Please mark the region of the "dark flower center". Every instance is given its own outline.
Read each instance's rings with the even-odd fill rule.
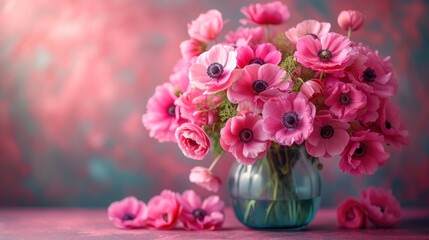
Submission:
[[[374,82],[377,76],[375,70],[372,70],[374,69],[368,67],[368,68],[365,69],[363,73],[363,79],[367,82]]]
[[[334,132],[334,130],[332,126],[328,125],[325,126],[321,128],[321,133],[320,133],[322,137],[322,138],[327,139],[331,138],[333,136]]]
[[[210,64],[207,69],[207,73],[210,78],[219,78],[223,74],[224,70],[223,66],[219,63],[217,62],[213,62],[215,63]]]
[[[175,116],[175,105],[171,105],[170,107],[169,105],[167,112],[169,116]]]
[[[349,208],[346,213],[346,218],[349,222],[350,221],[356,218],[354,210],[351,208]]]
[[[380,208],[381,213],[384,213],[385,211],[385,210],[384,206],[379,206]]]
[[[359,148],[356,148],[354,152],[353,157],[360,158],[361,158],[366,155],[367,150],[367,146],[364,144],[366,143],[360,142],[360,144]]]
[[[299,122],[298,114],[295,112],[286,112],[285,114],[284,112],[282,119],[282,123],[284,127],[289,129],[296,128],[298,126]]]
[[[135,216],[131,214],[125,214],[122,218],[122,222],[133,220],[135,219]]]
[[[349,93],[341,93],[339,96],[339,103],[342,105],[347,106],[351,104],[351,98]]]
[[[265,64],[264,60],[260,58],[256,58],[252,59],[249,63],[250,64],[257,64],[261,65]]]
[[[310,35],[311,36],[315,39],[318,39],[318,36],[316,34],[312,33],[309,33],[305,35]]]
[[[204,210],[200,209],[195,209],[192,214],[193,214],[193,215],[197,220],[202,221],[203,221],[206,214],[206,212]]]
[[[327,49],[323,49],[318,51],[318,56],[320,60],[327,61],[332,57],[332,52]]]
[[[241,130],[239,134],[240,140],[240,141],[244,143],[248,143],[252,141],[253,137],[253,131],[247,128],[245,128]]]
[[[254,90],[258,93],[265,91],[268,86],[268,83],[266,81],[262,80],[255,80],[257,81],[253,82],[252,86]]]
[[[162,217],[163,217],[163,219],[167,224],[168,222],[169,217],[167,213],[164,213]]]
[[[385,123],[386,130],[387,129],[391,129],[392,127],[390,122],[386,120]]]

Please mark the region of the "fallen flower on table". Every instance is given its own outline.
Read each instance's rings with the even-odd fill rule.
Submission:
[[[116,201],[110,204],[108,208],[108,219],[113,222],[116,227],[121,228],[140,228],[144,227],[146,221],[148,216],[148,210],[146,204],[132,196],[130,196],[118,201]]]
[[[338,225],[343,228],[356,229],[361,228],[365,228],[366,226],[366,216],[365,209],[359,201],[353,198],[349,198],[347,199],[341,203],[337,210],[337,217]]]

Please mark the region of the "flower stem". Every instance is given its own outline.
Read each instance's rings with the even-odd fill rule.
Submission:
[[[349,26],[348,31],[347,37],[350,39],[352,30],[351,26],[350,28]]]
[[[214,168],[217,163],[221,158],[223,156],[223,152],[222,154],[220,154],[214,159],[212,163],[208,169],[208,171],[209,171],[211,172],[213,168]]]

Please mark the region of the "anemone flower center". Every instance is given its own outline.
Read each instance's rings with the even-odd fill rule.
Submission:
[[[289,111],[289,112],[284,113],[282,119],[282,123],[285,128],[292,129],[297,127],[299,123],[298,113],[294,112]]]
[[[339,96],[339,103],[344,106],[347,106],[351,104],[351,98],[349,93],[341,93]]]
[[[255,80],[257,81],[253,82],[252,86],[254,90],[258,93],[262,92],[266,90],[268,86],[268,83],[266,81],[262,80]]]
[[[207,69],[207,73],[210,78],[220,78],[224,71],[224,70],[223,66],[219,63],[217,62],[213,62],[215,63],[210,64]]]
[[[350,221],[351,220],[355,219],[356,215],[355,217],[355,213],[352,208],[349,208],[347,211],[346,215],[346,219]]]
[[[257,64],[261,65],[265,64],[264,60],[260,58],[256,58],[252,59],[249,63],[250,64]]]
[[[321,134],[322,138],[327,139],[331,138],[334,134],[334,130],[332,126],[328,125],[321,127]]]
[[[376,72],[371,67],[370,69],[369,67],[365,69],[363,73],[363,79],[367,82],[374,82],[377,76]]]
[[[164,221],[168,223],[169,218],[168,213],[164,213],[163,216],[162,215]]]
[[[367,151],[367,146],[364,144],[366,143],[360,142],[360,146],[354,150],[353,157],[361,158],[361,157],[365,156],[365,155]]]
[[[385,123],[386,130],[387,129],[391,129],[392,127],[390,122],[386,120]]]
[[[197,220],[202,221],[203,221],[206,214],[206,212],[204,210],[200,209],[195,209],[192,214],[193,214],[193,215]]]
[[[253,131],[247,128],[245,128],[241,130],[239,134],[240,140],[240,141],[244,143],[248,143],[252,141],[253,137]]]
[[[330,50],[326,49],[322,49],[318,51],[318,56],[320,60],[327,61],[332,57],[332,52]]]
[[[129,213],[125,214],[122,218],[122,222],[126,221],[130,221],[135,219],[135,216],[132,214],[127,214]]]
[[[168,107],[167,112],[169,116],[175,116],[175,105],[172,105]]]
[[[318,39],[318,36],[316,34],[312,33],[309,33],[305,35],[310,35],[311,36],[315,39]]]

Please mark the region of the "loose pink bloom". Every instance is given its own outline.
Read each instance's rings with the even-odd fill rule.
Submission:
[[[301,21],[303,22],[297,24],[296,28],[291,28],[287,31],[285,33],[286,37],[294,43],[298,43],[297,42],[301,37],[309,35],[316,39],[320,39],[320,37],[328,33],[330,29],[331,25],[330,23],[326,22],[319,22],[315,20],[311,19],[308,19],[308,20]]]
[[[120,201],[116,201],[110,204],[108,208],[108,219],[113,222],[116,227],[121,228],[143,228],[148,217],[148,209],[145,203],[140,201],[134,197],[130,196],[125,198]]]
[[[222,225],[224,221],[225,217],[223,212],[224,208],[224,202],[220,200],[219,196],[214,195],[207,198],[203,201],[193,190],[186,190],[178,199],[182,206],[182,210],[180,215],[180,219],[184,226],[188,230],[212,230],[219,229]]]
[[[337,209],[337,220],[338,226],[342,227],[343,228],[354,229],[365,228],[366,226],[366,216],[365,209],[361,203],[355,199],[351,198],[349,198],[345,200],[345,201],[341,203]]]
[[[147,227],[151,228],[162,229],[172,229],[177,225],[177,221],[180,213],[180,205],[177,199],[177,194],[169,190],[163,190],[160,195],[155,196],[150,199],[148,203],[148,214]]]
[[[281,83],[286,74],[284,70],[278,66],[273,64],[257,65],[259,64],[252,64],[247,66],[243,70],[243,74],[239,81],[236,82],[227,92],[228,99],[234,103],[238,103],[246,101],[254,104],[257,108],[262,109],[263,103],[272,97],[281,94],[285,94],[278,91],[287,87],[285,83]]]
[[[207,168],[199,166],[197,166],[192,169],[190,174],[189,177],[190,182],[194,183],[208,190],[214,192],[218,192],[219,188],[222,183],[220,178],[212,174],[212,172],[207,169]]]
[[[358,112],[357,118],[355,119],[360,121],[363,123],[375,122],[378,119],[379,115],[378,111],[380,106],[380,99],[378,96],[370,94],[367,92],[363,91],[363,92],[366,96],[367,102],[365,106],[361,109]]]
[[[215,45],[210,50],[203,53],[199,56],[194,64],[189,68],[189,77],[191,85],[203,90],[205,90],[204,94],[212,94],[226,89],[234,82],[241,77],[241,70],[235,70],[237,53],[232,47],[220,45]]]
[[[266,133],[262,128],[262,119],[260,115],[249,113],[240,114],[229,119],[221,130],[220,144],[224,150],[230,152],[235,157],[238,162],[249,165],[254,163],[257,160],[265,156],[267,151],[271,144]]]
[[[313,132],[311,133],[306,142],[306,148],[309,154],[315,157],[330,157],[339,155],[342,153],[349,141],[349,135],[347,131],[349,128],[349,124],[334,118],[327,112],[317,116],[315,118],[313,126],[314,126]]]
[[[282,145],[291,146],[293,143],[300,144],[307,139],[313,130],[313,122],[315,117],[316,109],[312,103],[308,101],[306,97],[300,93],[296,94],[288,94],[286,97],[268,100],[265,104],[262,111],[263,121],[263,128],[268,134],[271,140],[275,141]]]
[[[217,120],[217,112],[218,106],[222,99],[220,96],[214,95],[204,95],[202,90],[195,88],[191,88],[186,92],[181,95],[177,100],[176,98],[175,104],[181,109],[180,113],[182,118],[186,119],[200,126],[211,125]]]
[[[340,34],[330,32],[317,39],[310,35],[302,37],[297,41],[296,47],[297,51],[294,54],[294,58],[305,67],[310,68],[314,70],[328,73],[343,70],[352,63],[356,53],[350,48],[351,42],[348,38]]]
[[[355,31],[362,27],[362,26],[364,22],[364,16],[361,12],[354,10],[344,10],[346,11],[341,11],[337,19],[338,25],[343,29],[347,31],[351,28],[351,31]]]
[[[196,61],[196,57],[191,59],[187,59],[181,58],[183,59],[178,60],[174,66],[173,71],[169,78],[170,82],[173,84],[175,93],[187,91],[189,86],[189,76],[188,78],[189,73],[189,69],[192,64]],[[174,94],[177,95],[179,94]]]
[[[180,43],[180,50],[183,58],[188,59],[199,56],[201,53],[205,51],[206,45],[204,42],[199,41],[195,39],[189,39]]]
[[[243,41],[247,44],[252,44],[252,45],[260,43],[263,39],[265,35],[265,29],[262,27],[246,28],[242,27],[238,27],[235,31],[235,32],[231,31],[225,36],[226,42],[232,44],[236,44],[241,41],[242,43]]]
[[[380,109],[380,116],[377,120],[377,124],[380,126],[381,132],[384,138],[387,143],[392,145],[399,151],[401,147],[409,142],[409,133],[405,126],[400,115],[399,107],[389,100],[386,100],[382,102]]]
[[[205,158],[208,153],[210,149],[210,140],[208,136],[201,127],[195,124],[191,123],[184,123],[176,129],[175,136],[177,140],[179,148],[180,148],[185,156],[197,160],[201,160]]]
[[[157,87],[156,87],[154,95],[149,99],[146,107],[147,111],[142,117],[143,124],[148,131],[149,129],[150,136],[156,139],[161,142],[171,141],[172,142],[176,142],[175,131],[180,124],[184,120],[180,118],[179,109],[175,106],[174,102],[177,98],[174,93],[174,89],[172,83],[166,83],[162,85]]]
[[[402,211],[399,203],[397,199],[392,195],[391,191],[380,188],[369,187],[368,189],[361,192],[361,202],[366,209],[369,220],[375,225],[381,227],[392,227],[396,225],[399,221],[402,215]]]
[[[289,11],[286,5],[285,5],[279,1],[263,4],[258,3],[256,4],[251,4],[247,7],[241,7],[241,12],[248,18],[239,20],[243,24],[253,23],[256,24],[269,24],[276,25],[281,24],[285,22],[289,19],[290,15]]]
[[[365,107],[367,103],[367,99],[365,94],[356,89],[355,85],[348,83],[344,83],[337,80],[332,86],[328,87],[329,83],[327,84],[325,104],[328,106],[330,111],[336,116],[341,119],[345,121],[349,121],[354,119],[357,115],[359,110]]]
[[[250,64],[257,64],[262,65],[267,63],[271,63],[277,65],[281,62],[281,54],[273,44],[267,43],[263,43],[252,47],[247,45],[239,47],[237,51],[238,52],[237,59],[237,67],[242,68]]]
[[[304,82],[303,82],[299,90],[299,91],[309,99],[316,95],[323,92],[323,82],[318,79],[312,79]]]
[[[378,133],[366,131],[358,131],[351,137],[349,142],[345,149],[341,155],[341,159],[339,165],[340,169],[344,172],[353,175],[373,174],[378,168],[380,166],[384,165],[387,160],[391,155],[385,151],[383,145],[384,140],[383,136],[379,135]]]
[[[197,19],[192,21],[188,26],[188,33],[191,38],[198,40],[202,42],[208,42],[217,38],[218,35],[222,29],[224,23],[222,18],[222,14],[217,10],[212,9],[205,13],[199,15]]]

